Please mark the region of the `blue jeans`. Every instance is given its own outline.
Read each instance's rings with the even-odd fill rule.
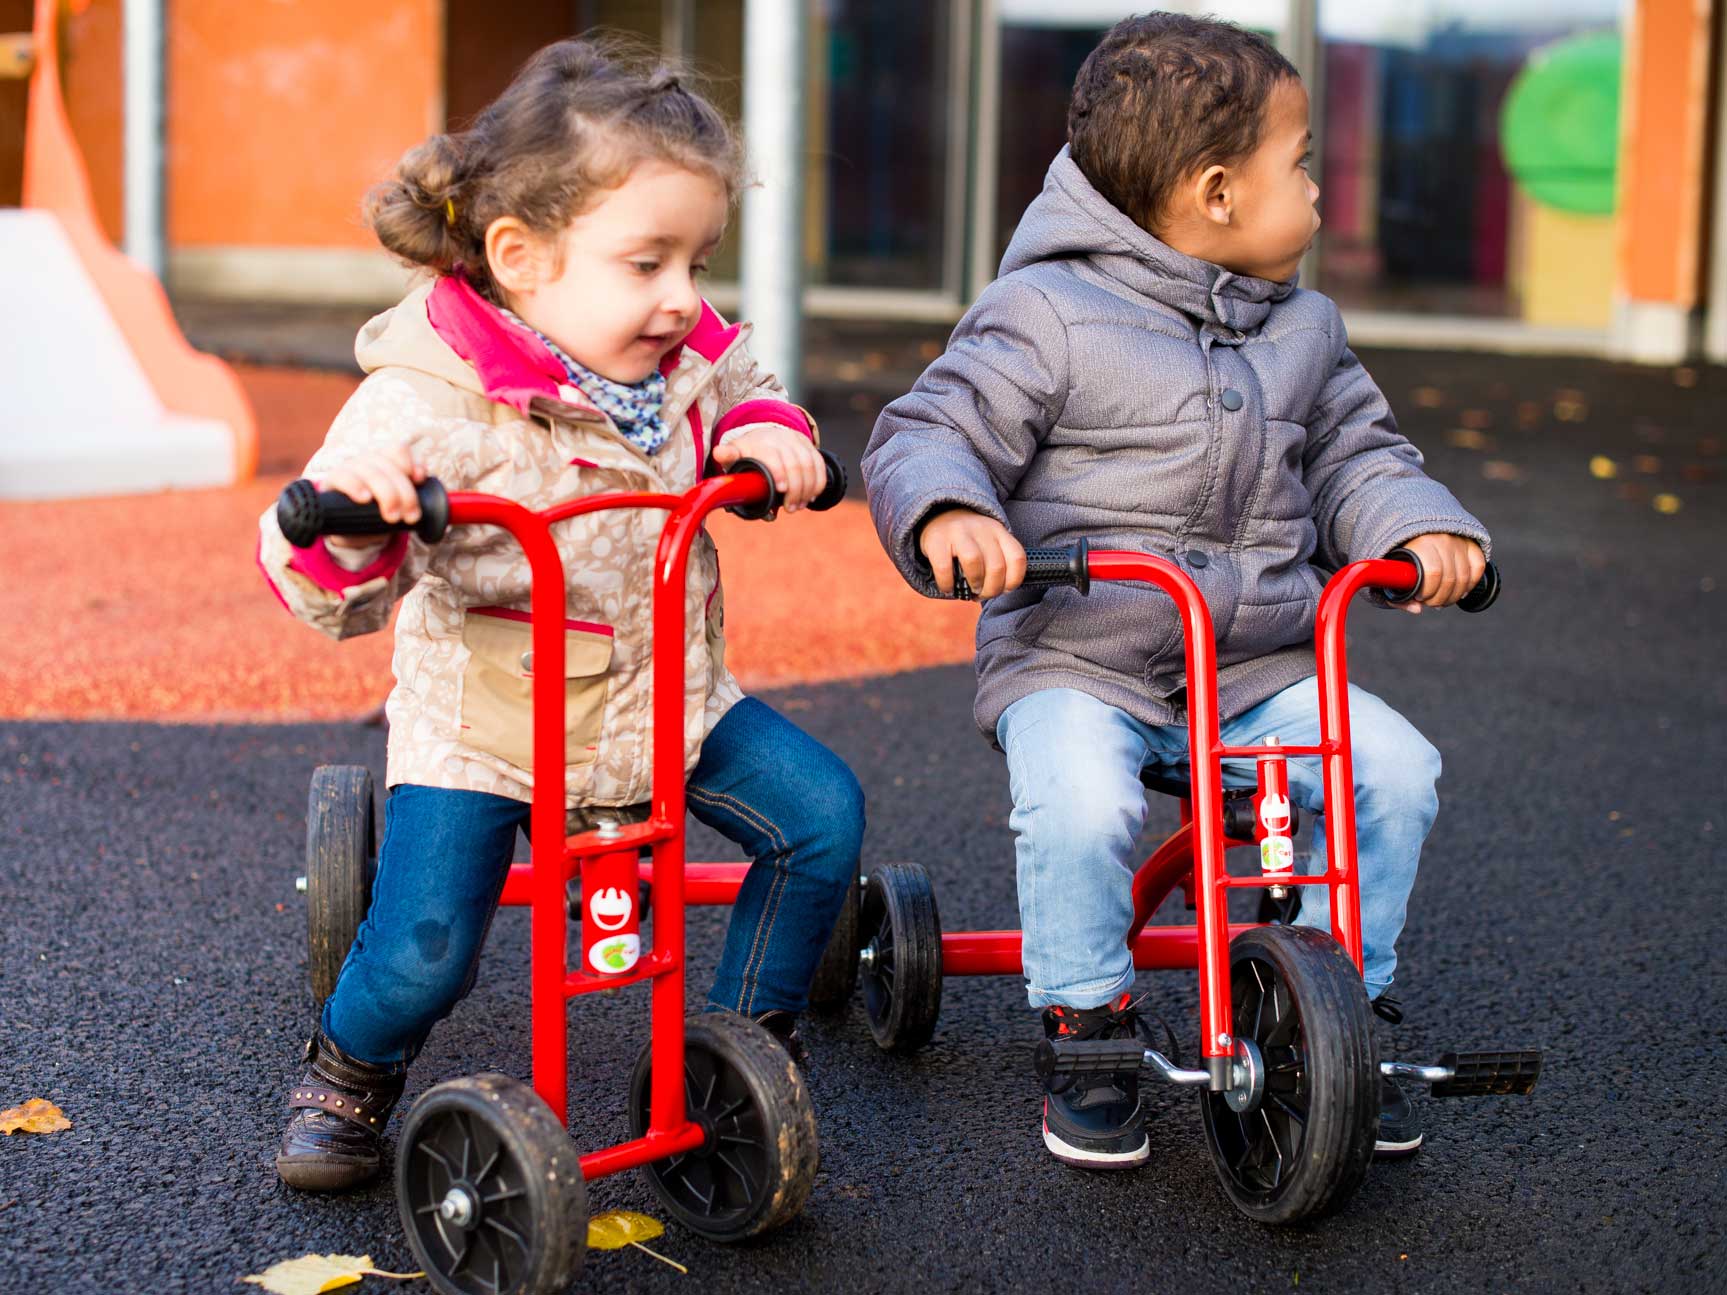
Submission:
[[[753,1015],[777,1008],[799,1012],[849,886],[856,876],[864,824],[863,795],[849,768],[837,757],[760,701],[747,698],[733,706],[709,734],[685,789],[690,814],[743,847],[754,859],[736,900],[709,1005]],[[321,1017],[324,1031],[345,1053],[375,1064],[401,1065],[413,1060],[431,1030],[473,986],[481,950],[514,855],[517,829],[528,825],[529,804],[492,794],[403,784],[390,789],[372,903]]]
[[[1188,763],[1188,728],[1145,724],[1079,690],[1051,689],[1026,696],[1007,708],[997,725],[998,740],[1007,754],[1014,808],[1009,822],[1016,833],[1017,876],[1029,1001],[1035,1008],[1058,1004],[1087,1009],[1110,1002],[1131,985],[1135,974],[1125,940],[1132,921],[1131,877],[1139,862],[1133,847],[1148,811],[1139,772],[1154,765],[1185,773]],[[1423,844],[1436,815],[1440,754],[1416,729],[1381,700],[1352,685],[1349,690],[1364,976],[1370,999],[1392,983],[1396,952]],[[1319,740],[1316,679],[1309,677],[1220,726],[1224,744],[1255,745],[1274,735],[1285,745],[1316,745]],[[1324,807],[1320,761],[1305,757],[1288,761],[1291,801],[1314,816]],[[1298,924],[1329,931],[1329,888],[1302,886]],[[1252,760],[1224,762],[1225,786],[1254,786],[1256,777]],[[1313,858],[1302,871],[1324,871],[1324,825],[1315,817]]]

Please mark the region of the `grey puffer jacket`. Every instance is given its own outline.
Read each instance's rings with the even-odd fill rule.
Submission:
[[[997,519],[1028,547],[1073,544],[1156,553],[1179,562],[1206,597],[1217,637],[1221,716],[1229,719],[1315,671],[1311,636],[1324,572],[1430,532],[1454,533],[1488,545],[1487,531],[1444,487],[1423,475],[1421,454],[1398,431],[1386,399],[1349,349],[1339,311],[1328,298],[1292,285],[1243,277],[1177,252],[1141,229],[1096,191],[1063,149],[1019,225],[999,271],[912,391],[886,407],[876,424],[862,465],[870,506],[881,540],[905,578],[926,596],[937,590],[916,542],[923,522],[936,510],[961,505]],[[986,602],[978,623],[976,721],[988,737],[1011,702],[1043,688],[1075,687],[1154,725],[1184,721],[1185,660],[1179,619],[1171,598],[1150,586],[1099,582],[1085,598],[1072,589],[1016,590]]]

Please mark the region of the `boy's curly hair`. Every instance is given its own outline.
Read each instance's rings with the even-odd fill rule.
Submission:
[[[433,136],[402,156],[394,175],[367,194],[363,215],[382,244],[404,261],[443,274],[462,272],[480,293],[502,305],[487,262],[484,237],[491,223],[503,215],[515,216],[539,235],[555,237],[605,190],[621,184],[640,161],[658,160],[713,176],[732,202],[746,181],[740,137],[718,109],[687,83],[691,75],[621,37],[562,40],[542,49],[525,64],[502,94],[461,131]]]
[[[1142,227],[1154,233],[1180,180],[1209,165],[1239,161],[1257,148],[1267,100],[1280,80],[1300,78],[1294,66],[1265,38],[1224,21],[1157,12],[1124,20],[1111,29],[1086,59],[1077,76],[1069,106],[1068,137],[1072,159],[1100,193]]]

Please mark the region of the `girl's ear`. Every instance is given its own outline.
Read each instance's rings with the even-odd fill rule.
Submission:
[[[538,237],[518,218],[506,215],[495,220],[487,228],[484,243],[488,264],[493,281],[510,296],[520,296],[533,291],[541,283],[544,269],[544,250]]]
[[[1198,176],[1191,191],[1200,217],[1215,224],[1228,226],[1231,222],[1233,205],[1230,174],[1224,165],[1214,165],[1209,167]]]

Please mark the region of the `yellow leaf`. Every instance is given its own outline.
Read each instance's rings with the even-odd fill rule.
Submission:
[[[643,1245],[642,1241],[657,1238],[664,1233],[664,1226],[653,1218],[629,1211],[612,1210],[591,1218],[588,1228],[587,1243],[589,1248],[605,1250],[619,1249],[625,1246],[632,1246],[685,1274],[689,1271],[685,1266]]]
[[[314,1295],[359,1282],[372,1264],[370,1255],[356,1256],[335,1254],[321,1255],[309,1254],[298,1258],[278,1262],[261,1274],[245,1276],[242,1281],[260,1286],[276,1295]]]
[[[664,1234],[664,1227],[660,1222],[642,1214],[619,1210],[611,1210],[590,1218],[588,1226],[587,1244],[589,1248],[605,1250],[618,1249],[630,1244],[654,1239]]]
[[[44,1134],[65,1130],[72,1127],[71,1123],[57,1106],[43,1098],[31,1098],[21,1106],[12,1108],[0,1113],[0,1132],[8,1136],[17,1131]]]
[[[1657,511],[1669,515],[1676,513],[1682,508],[1682,502],[1678,496],[1668,493],[1656,494],[1653,500],[1653,505]]]
[[[1618,466],[1612,458],[1602,455],[1597,455],[1592,457],[1589,463],[1589,468],[1591,475],[1598,479],[1610,479],[1616,476],[1618,472]]]

